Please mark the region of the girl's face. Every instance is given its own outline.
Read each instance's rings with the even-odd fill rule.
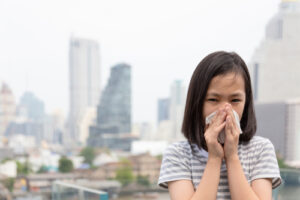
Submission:
[[[203,118],[207,117],[211,113],[221,108],[225,108],[225,104],[231,104],[232,108],[238,113],[240,120],[242,117],[246,98],[245,89],[245,84],[242,75],[235,73],[229,73],[227,74],[219,75],[213,78],[210,83],[208,89],[205,99],[203,107]]]

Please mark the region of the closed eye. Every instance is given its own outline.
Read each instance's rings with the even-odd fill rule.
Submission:
[[[233,99],[232,102],[240,102],[242,100],[238,99]]]
[[[211,98],[206,100],[213,102],[217,102],[219,100]]]

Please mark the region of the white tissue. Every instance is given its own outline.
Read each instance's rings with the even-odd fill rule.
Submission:
[[[225,140],[225,127],[219,134],[218,138],[218,142],[222,144],[224,144]],[[242,134],[242,130],[241,130],[239,117],[236,111],[233,110],[234,115],[235,117],[235,121],[240,131],[240,134]],[[210,115],[206,117],[206,124],[210,124],[214,116],[216,115],[217,111],[214,112],[210,114]]]

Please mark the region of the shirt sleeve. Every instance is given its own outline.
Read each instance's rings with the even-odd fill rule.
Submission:
[[[267,139],[259,145],[257,147],[255,155],[254,155],[256,159],[254,161],[251,172],[250,179],[251,183],[255,179],[268,178],[272,179],[272,187],[273,189],[277,187],[281,184],[281,181],[280,172],[276,156],[273,144],[270,142],[271,141]]]
[[[159,180],[158,181],[158,185],[164,188],[168,188],[168,182],[178,180],[192,180],[191,175],[191,171],[189,155],[187,155],[187,153],[186,149],[182,148],[179,143],[172,145],[168,147],[164,153],[161,167],[160,172]]]

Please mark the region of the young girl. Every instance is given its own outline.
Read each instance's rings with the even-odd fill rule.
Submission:
[[[240,56],[235,53],[230,53],[221,51],[210,54],[203,59],[197,67],[194,72],[190,82],[186,103],[184,118],[182,127],[182,131],[187,140],[175,143],[168,147],[164,154],[158,184],[164,188],[168,188],[172,200],[199,200],[232,199],[239,200],[243,199],[252,200],[272,200],[272,189],[280,185],[281,181],[278,165],[273,145],[268,139],[254,135],[256,131],[256,122],[250,77],[245,63]],[[225,130],[225,136],[224,145],[218,142],[219,133]],[[208,125],[205,120],[213,112],[218,112]],[[236,123],[234,112],[238,114],[239,119]]]

